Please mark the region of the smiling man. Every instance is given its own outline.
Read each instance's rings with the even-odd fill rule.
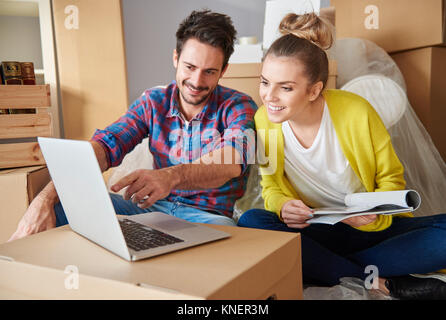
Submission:
[[[228,16],[206,10],[192,12],[180,25],[176,33],[177,44],[173,54],[173,63],[176,70],[176,80],[164,88],[147,89],[129,108],[126,114],[105,129],[96,131],[91,141],[102,171],[119,165],[128,153],[145,138],[149,138],[149,147],[154,159],[154,170],[136,170],[116,183],[111,189],[116,192],[126,187],[124,197],[115,194],[111,195],[117,214],[136,214],[159,211],[194,222],[235,225],[232,218],[234,202],[244,194],[248,172],[248,166],[255,142],[254,117],[257,107],[250,97],[242,93],[218,85],[219,79],[223,76],[232,53],[236,33],[231,20]],[[30,205],[11,240],[67,223],[65,215],[52,182],[51,181]]]

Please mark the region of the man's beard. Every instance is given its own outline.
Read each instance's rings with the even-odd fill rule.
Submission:
[[[187,98],[183,93],[182,90],[179,90],[180,93],[184,101],[189,104],[194,105],[199,105],[206,101],[212,92],[213,91],[209,90],[209,87],[195,87],[190,84],[187,84],[184,80],[182,84],[184,88],[185,87],[188,86],[193,88],[195,90],[199,90],[203,91],[208,90],[210,91],[202,97],[202,98],[197,101],[192,101]]]

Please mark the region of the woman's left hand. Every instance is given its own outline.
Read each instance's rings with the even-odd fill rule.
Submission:
[[[347,219],[342,220],[342,222],[347,224],[353,227],[358,227],[369,224],[375,221],[377,217],[376,213],[371,215],[368,215],[352,217]]]

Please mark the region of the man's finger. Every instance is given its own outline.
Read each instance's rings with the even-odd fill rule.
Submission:
[[[148,199],[154,191],[153,189],[149,189],[147,186],[146,188],[140,189],[136,194],[135,192],[132,196],[132,201],[137,204],[141,203]]]
[[[152,192],[150,195],[146,195],[138,204],[138,207],[142,209],[145,209],[150,207],[155,204],[155,202],[159,200],[159,197],[156,192]]]
[[[116,183],[111,187],[112,191],[117,192],[124,188],[125,187],[131,184],[138,178],[138,174],[135,172],[133,172],[128,175],[122,178]]]
[[[141,182],[143,181],[136,179],[138,180],[136,180],[128,186],[123,196],[124,200],[128,200],[133,197],[134,197],[134,194],[138,193],[140,190],[144,188],[144,182]]]

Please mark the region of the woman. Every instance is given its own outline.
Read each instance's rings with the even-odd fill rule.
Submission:
[[[306,223],[312,216],[312,208],[343,205],[345,194],[357,192],[375,192],[405,189],[403,168],[393,149],[389,135],[377,113],[366,100],[354,94],[339,90],[324,90],[328,75],[328,60],[325,52],[332,44],[331,27],[315,14],[296,15],[290,13],[281,21],[280,30],[283,36],[274,42],[264,57],[260,88],[260,95],[264,104],[258,111],[255,118],[257,131],[264,131],[264,139],[258,142],[264,149],[269,162],[261,167],[264,203],[267,210],[253,209],[243,214],[238,222],[239,226],[278,230],[301,233],[304,282],[323,285],[336,285],[341,277],[356,277],[365,279],[370,275],[364,271],[374,266],[379,275],[374,287],[394,297],[404,299],[419,299],[446,298],[446,283],[436,279],[424,279],[413,277],[408,274],[433,272],[446,267],[446,215],[415,218],[409,213],[392,216],[372,215],[349,218],[334,225]]]

